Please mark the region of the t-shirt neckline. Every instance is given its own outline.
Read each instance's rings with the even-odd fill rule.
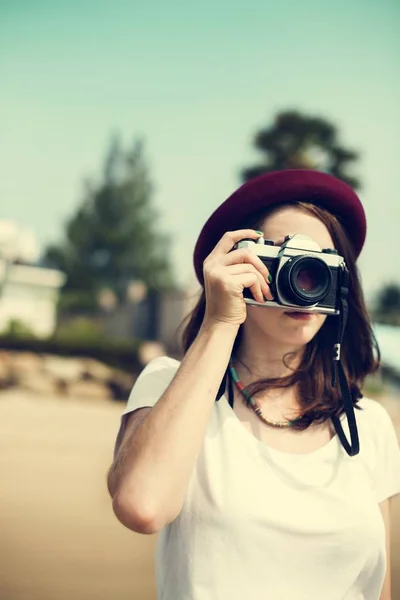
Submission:
[[[246,440],[248,444],[251,444],[264,454],[269,456],[273,455],[281,460],[300,461],[309,460],[315,458],[320,458],[330,454],[335,447],[337,449],[339,443],[339,439],[336,432],[331,439],[327,443],[313,451],[305,453],[296,453],[286,452],[275,448],[258,439],[244,427],[237,415],[229,403],[228,399],[224,393],[218,402],[225,412],[228,417],[230,417],[237,430],[242,432],[241,435],[243,440]]]

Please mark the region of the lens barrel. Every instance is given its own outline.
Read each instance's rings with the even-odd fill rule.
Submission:
[[[279,272],[277,284],[280,291],[290,303],[305,307],[314,305],[324,299],[329,292],[332,284],[332,274],[327,264],[322,260],[316,257],[308,256],[298,256],[288,259]]]

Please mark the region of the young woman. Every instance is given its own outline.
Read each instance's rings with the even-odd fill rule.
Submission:
[[[308,170],[274,172],[257,178],[241,187],[213,213],[203,228],[196,246],[193,264],[203,290],[184,333],[185,352],[181,363],[169,357],[155,359],[145,368],[135,384],[124,412],[108,483],[115,513],[122,524],[139,533],[159,533],[156,560],[158,599],[167,600],[390,600],[390,526],[389,499],[400,491],[400,453],[393,424],[386,410],[376,401],[361,396],[364,377],[378,368],[378,357],[355,263],[364,243],[366,227],[364,210],[357,196],[347,185],[328,175]],[[341,315],[302,303],[319,285],[312,267],[296,270],[299,303],[282,304],[276,264],[260,259],[257,240],[273,254],[299,237],[286,238],[294,234],[305,236],[325,252],[318,257],[335,257],[349,277],[341,279],[329,298]],[[333,358],[340,359],[339,378],[332,378],[336,366]],[[348,311],[347,323],[338,344],[339,323],[344,323]],[[235,246],[246,238],[249,243]]]

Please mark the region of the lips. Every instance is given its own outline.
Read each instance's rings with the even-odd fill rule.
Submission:
[[[284,313],[291,318],[298,320],[304,320],[306,321],[311,319],[313,315],[312,313],[299,312],[293,311],[289,311]]]

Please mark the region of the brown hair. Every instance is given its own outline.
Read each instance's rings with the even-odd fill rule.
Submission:
[[[249,222],[243,224],[243,228],[261,229],[266,218],[286,206],[294,206],[316,217],[327,227],[338,253],[344,257],[349,274],[348,319],[341,350],[341,359],[347,378],[354,405],[358,408],[357,402],[362,396],[361,390],[365,377],[379,368],[380,355],[378,346],[372,330],[371,322],[366,308],[354,251],[343,226],[337,217],[322,208],[306,202],[293,202],[253,215]],[[331,383],[336,325],[335,319],[327,318],[319,331],[307,345],[299,367],[286,377],[263,379],[252,383],[246,389],[253,395],[272,388],[285,388],[298,385],[299,399],[303,416],[294,427],[300,430],[306,429],[312,421],[322,422],[334,415],[338,416],[344,412],[339,386],[333,387]],[[197,304],[191,314],[183,333],[183,349],[186,353],[197,335],[204,317],[206,302],[204,288]],[[233,352],[238,348],[241,340],[241,327],[235,341]]]

